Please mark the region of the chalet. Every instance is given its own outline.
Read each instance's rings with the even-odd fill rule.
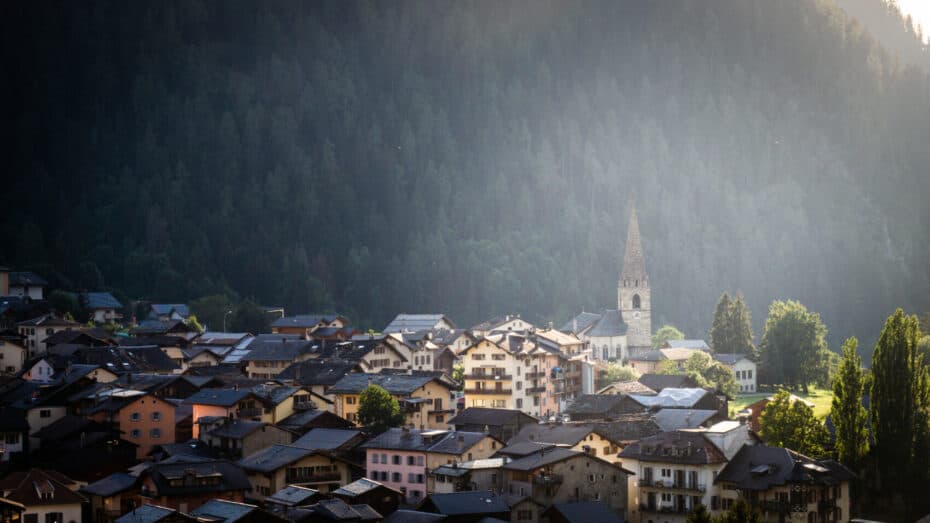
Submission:
[[[25,340],[29,358],[45,353],[47,349],[46,343],[46,339],[57,332],[71,330],[76,330],[81,326],[77,322],[56,318],[50,315],[44,315],[29,320],[20,322],[16,324],[19,334],[23,336]]]
[[[307,361],[296,363],[289,366],[277,376],[277,381],[292,382],[303,387],[307,390],[319,397],[325,398],[327,405],[318,405],[319,408],[332,411],[334,398],[330,391],[333,386],[346,375],[351,372],[364,372],[360,363],[352,361],[336,361],[321,359],[312,359]]]
[[[508,441],[508,446],[520,443],[540,443],[549,444],[590,454],[611,462],[619,462],[616,455],[622,447],[623,441],[615,440],[610,431],[603,430],[602,426],[592,423],[544,423],[525,426],[520,432]]]
[[[495,317],[477,324],[470,329],[473,334],[479,337],[486,336],[493,333],[506,333],[510,332],[523,333],[535,328],[532,324],[521,319],[519,314],[514,315],[506,315]]]
[[[317,428],[308,432],[303,436],[293,441],[291,445],[296,447],[315,450],[323,450],[347,457],[354,449],[366,441],[367,436],[359,430],[323,428]]]
[[[112,521],[115,523],[198,523],[199,520],[175,509],[151,504],[143,504],[142,506],[131,508],[132,509]],[[105,519],[101,519],[97,521],[108,521]]]
[[[369,506],[376,511],[382,514],[390,514],[396,511],[404,498],[403,493],[376,481],[367,478],[363,478],[349,484],[344,485],[332,492],[333,497],[342,500],[351,505],[364,504]]]
[[[542,517],[552,523],[587,523],[595,521],[599,523],[623,523],[623,517],[613,510],[606,503],[600,501],[556,503],[542,513]]]
[[[85,486],[78,491],[89,500],[91,516],[94,522],[105,523],[111,522],[123,515],[136,510],[135,502],[139,496],[138,477],[122,472],[117,472]]]
[[[24,336],[14,331],[7,330],[0,332],[0,371],[9,374],[14,374],[21,371],[26,360],[28,352],[26,348],[27,342]]]
[[[431,332],[433,332],[432,340],[437,346],[451,349],[453,353],[457,355],[464,349],[478,341],[478,338],[469,331],[464,329],[439,329]]]
[[[417,507],[419,511],[440,514],[446,516],[442,521],[448,523],[465,523],[511,521],[510,503],[502,495],[486,492],[457,492],[443,494],[437,493],[431,494]]]
[[[468,407],[449,420],[448,424],[454,426],[457,431],[485,432],[502,441],[507,441],[515,435],[525,426],[538,424],[538,419],[515,409],[500,409],[480,407]]]
[[[637,381],[622,381],[609,384],[598,390],[596,394],[601,395],[637,394],[644,395],[655,395],[656,391]]]
[[[28,470],[14,472],[0,480],[0,497],[23,506],[23,523],[34,523],[45,522],[78,523],[82,522],[82,504],[86,499],[77,492],[78,484],[71,479],[55,471],[33,468]]]
[[[110,292],[88,292],[81,294],[80,299],[81,304],[84,310],[89,316],[91,321],[97,324],[101,324],[113,322],[122,318],[121,310],[123,306]]]
[[[237,465],[228,461],[203,459],[205,460],[185,460],[175,463],[154,463],[139,472],[140,493],[137,505],[153,503],[186,512],[194,509],[215,498],[241,502],[251,487],[248,477],[243,469]]]
[[[306,487],[294,485],[287,485],[271,495],[265,497],[265,506],[273,513],[280,513],[289,508],[309,505],[326,498],[319,491]]]
[[[204,417],[224,417],[232,419],[241,419],[261,421],[263,410],[263,402],[261,397],[250,390],[224,389],[213,389],[203,389],[187,398],[185,402],[192,405],[193,431],[194,438],[198,438],[200,429],[198,421]]]
[[[583,337],[588,343],[590,351],[595,359],[625,361],[632,357],[628,351],[627,339],[628,325],[625,321],[621,310],[605,309],[584,333]]]
[[[137,445],[137,458],[142,459],[147,456],[154,446],[164,442],[176,442],[176,433],[175,404],[153,394],[131,389],[111,388],[94,392],[91,406],[82,410],[82,414],[99,422],[106,423],[125,434],[128,440]]]
[[[309,314],[307,315],[302,315],[283,317],[273,321],[271,325],[272,333],[279,334],[295,334],[300,336],[305,339],[309,339],[314,331],[327,327],[341,329],[348,325],[348,319],[338,314]]]
[[[356,426],[353,423],[336,415],[329,411],[321,409],[307,409],[305,410],[300,410],[278,422],[278,426],[295,434],[301,436],[316,428],[350,429]]]
[[[455,325],[449,318],[442,314],[409,314],[403,313],[398,315],[381,331],[387,334],[394,333],[427,331],[452,330],[456,329]]]
[[[66,415],[42,429],[31,434],[31,438],[40,442],[32,448],[38,448],[30,456],[31,462],[40,466],[52,468],[82,482],[95,481],[112,473],[124,470],[137,461],[137,444],[121,437],[120,432],[109,425],[73,415]]]
[[[295,362],[303,361],[312,357],[313,342],[300,339],[295,336],[287,336],[274,339],[262,338],[255,339],[249,345],[250,353],[241,360],[246,366],[246,373],[250,378],[267,379],[273,378],[290,365]]]
[[[686,375],[669,375],[644,373],[639,377],[638,381],[656,393],[660,392],[667,388],[696,388],[700,386],[694,379]]]
[[[454,463],[489,457],[504,445],[500,441],[482,432],[465,432],[442,430],[418,430],[405,428],[392,428],[362,445],[366,452],[367,476],[403,493],[408,503],[416,503],[421,501],[427,493],[433,491],[432,479],[428,476],[429,471],[442,465],[450,465]]]
[[[163,322],[174,320],[186,321],[190,315],[189,307],[185,304],[150,304],[148,315],[148,319]]]
[[[27,297],[33,300],[43,300],[45,291],[48,286],[48,282],[33,272],[25,271],[8,272],[8,290],[4,295],[19,297]]]
[[[433,493],[448,493],[473,490],[501,492],[503,488],[501,468],[512,459],[508,457],[495,457],[442,465],[429,471]]]
[[[287,485],[295,485],[312,488],[321,492],[331,492],[346,484],[350,483],[353,471],[358,466],[351,462],[328,452],[285,445],[274,445],[263,449],[238,461],[239,465],[247,472],[252,488],[249,497],[257,501],[262,501],[268,496]]]
[[[205,417],[199,419],[200,433],[200,439],[210,447],[218,450],[220,455],[228,459],[237,459],[254,454],[259,451],[272,445],[283,444],[290,444],[293,439],[293,434],[288,431],[264,422],[239,419],[231,419],[224,417]]]
[[[378,373],[385,369],[408,369],[410,362],[408,353],[394,345],[385,342],[385,338],[365,337],[355,337],[350,340],[336,343],[332,342],[327,343],[317,342],[321,344],[317,352],[317,357],[322,360],[329,361],[357,362],[363,372]]]
[[[416,427],[437,429],[447,427],[447,417],[455,411],[451,401],[451,391],[454,387],[452,380],[442,375],[429,374],[423,375],[351,373],[346,375],[335,384],[328,392],[334,396],[335,414],[353,422],[358,423],[359,396],[370,384],[379,386],[398,399],[407,424]]]
[[[294,523],[318,523],[341,522],[376,523],[382,521],[382,515],[366,504],[350,505],[341,499],[334,499],[322,500],[312,505],[289,509],[282,515]]]

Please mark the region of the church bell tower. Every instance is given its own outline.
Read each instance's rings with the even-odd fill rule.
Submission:
[[[621,312],[624,323],[628,325],[627,336],[627,343],[630,348],[645,347],[651,347],[651,303],[650,288],[641,243],[637,216],[635,206],[632,210],[629,224],[622,270],[618,284],[618,308]]]

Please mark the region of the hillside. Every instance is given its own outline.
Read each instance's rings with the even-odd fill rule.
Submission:
[[[926,73],[901,66],[831,2],[748,0],[709,2],[398,2],[210,3],[185,0],[159,2],[31,3],[1,8],[4,75],[3,138],[8,154],[5,188],[0,196],[4,263],[30,268],[73,288],[113,287],[126,296],[176,301],[229,291],[291,311],[338,310],[363,326],[380,327],[397,312],[443,311],[465,326],[500,312],[521,312],[533,322],[562,322],[574,312],[613,306],[628,211],[635,200],[651,282],[654,325],[670,320],[691,336],[705,336],[717,298],[725,290],[743,290],[759,328],[772,299],[795,297],[823,316],[833,344],[857,334],[865,353],[895,305],[917,312],[930,309],[929,231],[930,95]]]

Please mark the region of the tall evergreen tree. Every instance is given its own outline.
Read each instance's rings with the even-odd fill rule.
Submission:
[[[754,343],[751,322],[751,315],[741,292],[732,298],[725,292],[719,300],[715,309],[714,317],[710,333],[710,346],[716,353],[726,353],[743,354],[756,361],[758,357]]]
[[[868,437],[867,428],[868,414],[862,403],[862,395],[864,391],[864,383],[861,358],[857,353],[858,340],[853,337],[846,340],[842,348],[843,356],[833,384],[833,394],[831,416],[835,429],[836,439],[835,447],[838,460],[856,471],[868,451]]]
[[[726,353],[731,345],[730,340],[731,330],[729,327],[729,323],[731,303],[728,293],[724,292],[718,301],[715,310],[711,329],[709,334],[710,340],[710,346],[713,351],[719,353]]]
[[[911,492],[914,488],[923,489],[927,487],[927,450],[930,445],[930,430],[928,426],[928,372],[917,348],[919,332],[917,316],[908,316],[899,308],[886,321],[872,356],[872,387],[870,401],[873,437],[875,442],[874,457],[880,473],[882,491],[889,493]]]

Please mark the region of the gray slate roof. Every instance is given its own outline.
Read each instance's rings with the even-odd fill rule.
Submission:
[[[709,350],[710,348],[704,340],[700,339],[674,339],[665,341],[668,348],[683,348],[705,350]]]
[[[439,453],[458,455],[465,453],[484,438],[487,434],[476,432],[452,431],[428,431],[412,429],[392,428],[362,445],[359,447],[367,449],[379,449],[402,450]],[[437,436],[424,438],[423,433],[434,434]]]
[[[238,461],[238,465],[247,471],[269,473],[303,458],[318,453],[316,450],[297,447],[286,445],[274,445],[265,448],[257,452]]]
[[[114,473],[95,482],[91,483],[80,489],[81,493],[104,497],[109,497],[134,487],[138,479],[137,477],[126,473]]]
[[[350,373],[346,375],[336,383],[328,392],[332,394],[341,393],[357,394],[363,391],[369,384],[378,385],[394,395],[407,395],[435,380],[439,381],[437,377],[399,374]]]
[[[200,390],[187,398],[185,402],[189,404],[197,404],[217,406],[228,407],[232,406],[249,396],[257,397],[258,396],[248,389],[239,389],[241,390],[229,389],[209,388]]]
[[[241,361],[294,361],[298,357],[310,353],[312,349],[313,342],[302,340],[295,340],[286,338],[278,339],[265,339],[257,338],[248,345],[249,354],[241,358]]]
[[[535,418],[519,410],[481,407],[468,407],[447,422],[451,425],[481,425],[498,426],[521,421],[525,423],[538,421]],[[522,420],[519,418],[526,418]]]
[[[722,363],[726,365],[731,366],[735,364],[739,361],[743,359],[749,359],[746,355],[741,354],[725,353],[721,353],[719,354],[714,354],[713,359]]]
[[[311,430],[303,436],[292,443],[292,446],[308,449],[327,450],[335,450],[350,442],[353,438],[357,438],[363,432],[356,430],[335,429],[327,428],[316,428]]]
[[[82,296],[85,308],[93,310],[100,309],[117,309],[122,308],[122,304],[109,292],[87,292]]]
[[[632,394],[628,396],[643,406],[650,407],[688,408],[696,404],[705,396],[713,393],[701,388],[665,388],[656,395],[638,395]]]
[[[233,523],[243,518],[259,508],[257,506],[243,503],[220,499],[213,499],[205,503],[190,513],[194,516],[220,519],[225,523]]]
[[[712,443],[700,432],[679,431],[665,432],[632,443],[623,449],[619,455],[622,459],[637,459],[642,461],[683,464],[702,464],[723,463],[727,461],[723,452]]]
[[[34,272],[28,271],[9,272],[9,286],[40,286],[44,287],[48,286],[48,282]]]
[[[190,314],[188,306],[185,304],[150,304],[150,310],[158,315],[170,315],[173,310],[181,316],[187,318]]]
[[[333,385],[358,367],[357,362],[323,360],[319,359],[312,359],[292,364],[279,373],[276,379],[283,380],[293,380],[298,383],[306,386],[315,385]]]
[[[209,432],[209,435],[216,437],[222,437],[236,439],[241,439],[265,426],[265,422],[238,419],[227,423]]]
[[[659,392],[666,388],[691,388],[699,386],[693,379],[685,375],[665,375],[648,373],[640,376],[638,381],[653,390]]]
[[[760,445],[744,445],[719,473],[714,483],[732,483],[744,490],[764,491],[773,487],[793,483],[824,485],[835,485],[854,478],[854,474],[841,464],[831,460],[818,461],[787,449]]]
[[[312,314],[289,316],[280,318],[273,321],[271,327],[286,327],[309,328],[321,323],[329,323],[338,318],[342,318],[342,316],[334,313],[332,314],[318,313],[320,314]]]
[[[562,326],[559,330],[563,332],[576,334],[581,332],[600,319],[601,315],[596,313],[582,312],[564,324]]]
[[[349,484],[343,486],[334,491],[333,494],[350,498],[359,496],[378,488],[384,488],[393,491],[402,496],[402,493],[394,489],[376,481],[366,478],[362,478]]]
[[[435,493],[428,496],[425,502],[431,502],[435,506],[439,513],[447,515],[490,514],[510,512],[510,507],[504,498],[484,491],[468,491],[462,492],[439,494]]]
[[[593,326],[587,333],[587,337],[605,337],[622,336],[627,333],[627,324],[624,323],[621,311],[617,310],[606,309],[601,313],[600,317]]]
[[[266,498],[266,502],[274,503],[287,506],[299,506],[319,495],[319,491],[314,489],[296,485],[288,485]]]
[[[444,520],[448,517],[443,514],[438,514],[405,509],[400,509],[389,515],[383,521],[383,523],[434,523]]]
[[[523,471],[529,471],[578,456],[586,455],[582,452],[560,447],[556,447],[539,453],[531,454],[521,458],[512,461],[503,466],[503,469]]]
[[[116,519],[113,523],[155,523],[167,517],[177,513],[177,511],[173,509],[156,505],[147,504],[136,508]]]
[[[666,408],[660,410],[652,416],[655,422],[661,427],[662,431],[670,431],[688,428],[697,428],[714,417],[718,412],[714,410],[690,409]]]
[[[623,518],[612,510],[608,505],[602,502],[590,502],[556,503],[544,512],[551,517],[555,513],[560,514],[564,519],[570,523],[589,523],[593,522],[602,523],[623,523]]]
[[[437,327],[438,323],[444,320],[454,327],[454,323],[443,314],[398,314],[383,330],[384,333],[390,333],[408,331],[415,331],[431,330]]]

